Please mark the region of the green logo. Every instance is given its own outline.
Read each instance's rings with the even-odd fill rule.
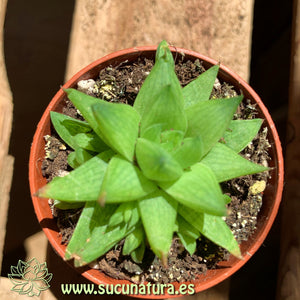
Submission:
[[[16,266],[11,266],[11,274],[8,274],[8,277],[14,285],[10,290],[17,292],[21,295],[27,295],[31,297],[34,296],[39,296],[42,291],[46,290],[50,287],[49,283],[53,277],[52,273],[48,273],[47,265],[46,262],[42,263],[39,263],[36,258],[34,258],[27,262],[20,260]]]

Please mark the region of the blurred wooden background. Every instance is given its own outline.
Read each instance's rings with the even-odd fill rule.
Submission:
[[[61,84],[82,67],[94,60],[113,51],[136,46],[157,44],[163,39],[176,46],[194,50],[219,60],[249,81],[260,95],[273,116],[286,151],[286,192],[280,215],[264,245],[245,267],[229,280],[205,292],[180,299],[254,299],[276,299],[276,278],[278,272],[277,299],[299,299],[300,266],[299,245],[300,240],[299,175],[299,115],[300,91],[299,33],[300,23],[299,0],[283,2],[279,1],[229,0],[160,0],[60,0],[47,1],[29,0],[25,1],[9,0],[0,0],[0,220],[0,271],[3,256],[0,290],[0,299],[22,299],[16,293],[10,291],[11,282],[6,278],[10,265],[16,265],[18,260],[35,257],[41,261],[47,261],[50,271],[54,274],[50,290],[42,293],[40,299],[64,299],[73,297],[62,296],[58,286],[68,278],[68,282],[87,282],[58,259],[49,246],[35,218],[28,189],[27,166],[30,145],[36,125],[43,111]],[[280,268],[279,261],[280,228],[282,232]],[[288,108],[288,86],[290,90],[290,102]],[[14,117],[12,122],[12,102],[14,106]],[[11,128],[12,133],[9,147]],[[12,183],[10,198],[9,191]]]

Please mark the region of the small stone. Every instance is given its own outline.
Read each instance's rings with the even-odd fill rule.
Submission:
[[[96,270],[100,269],[100,266],[98,262],[96,261],[92,261],[92,262],[88,264],[90,268],[94,269],[98,269]]]
[[[96,82],[92,79],[87,79],[89,80],[82,80],[77,83],[77,89],[82,92],[85,93],[91,94],[90,93],[91,89],[93,88]]]
[[[247,220],[243,220],[241,224],[243,226],[241,227],[245,227],[247,223]]]
[[[259,181],[256,181],[251,187],[250,185],[249,192],[250,194],[255,195],[256,195],[264,191],[266,187],[266,182],[263,180]]]
[[[217,77],[214,84],[214,88],[216,89],[220,89],[221,88],[221,84],[218,78]]]
[[[65,170],[58,170],[57,175],[59,177],[63,177],[69,174],[69,172]]]

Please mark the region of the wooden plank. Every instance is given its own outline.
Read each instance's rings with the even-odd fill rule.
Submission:
[[[220,61],[234,70],[247,81],[249,74],[253,8],[254,0],[216,0],[212,1],[200,0],[159,0],[77,0],[75,8],[66,76],[68,78],[80,69],[94,60],[114,51],[130,47],[157,44],[163,39],[176,46],[194,50]]]
[[[0,196],[0,265],[0,270],[1,272],[2,254],[4,243],[7,214],[9,198],[9,193],[11,184],[13,168],[13,158],[8,155],[8,151],[12,120],[12,96],[7,78],[3,50],[3,43],[1,42],[0,53]],[[3,27],[6,9],[7,0],[0,0],[0,40],[3,41]]]
[[[281,250],[281,254],[278,283],[277,298],[279,300],[283,299],[294,300],[300,299],[300,208],[300,142],[300,121],[299,117],[300,113],[300,0],[294,1],[294,9],[292,43],[291,68],[288,120],[288,143],[286,147],[285,163],[286,167],[285,182],[286,182],[284,196],[282,205]]]

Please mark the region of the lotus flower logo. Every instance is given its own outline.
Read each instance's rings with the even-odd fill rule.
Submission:
[[[28,262],[24,262],[20,259],[17,266],[11,266],[11,274],[8,274],[8,277],[14,285],[11,290],[17,292],[21,295],[35,296],[39,296],[42,291],[46,290],[50,287],[49,283],[52,278],[52,273],[48,273],[47,265],[46,262],[40,264],[35,257]]]

